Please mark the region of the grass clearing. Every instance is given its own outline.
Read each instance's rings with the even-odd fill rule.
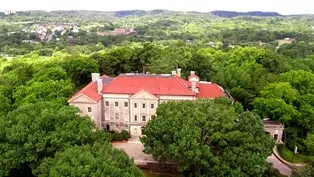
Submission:
[[[308,163],[307,162],[306,156],[302,155],[304,154],[300,154],[296,153],[294,157],[293,162],[292,161],[293,155],[294,153],[289,149],[285,146],[281,144],[279,145],[277,145],[277,149],[280,156],[285,160],[292,163]]]

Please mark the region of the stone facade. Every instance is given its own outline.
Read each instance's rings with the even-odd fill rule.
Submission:
[[[263,121],[264,127],[264,131],[270,135],[272,137],[273,137],[276,142],[277,143],[281,143],[282,141],[284,127],[283,125],[276,122],[268,119],[264,119]]]
[[[173,75],[136,75],[132,76],[126,75],[119,76],[116,78],[110,78],[105,75],[101,77],[98,73],[92,73],[92,82],[75,95],[68,101],[70,105],[80,108],[80,114],[90,116],[92,121],[99,127],[109,131],[119,131],[126,130],[135,136],[141,136],[143,133],[143,127],[145,127],[147,123],[156,113],[159,104],[172,100],[193,100],[198,98],[199,92],[203,90],[204,92],[201,96],[208,94],[208,90],[212,89],[215,95],[211,93],[207,98],[214,98],[220,96],[225,96],[225,91],[220,87],[218,85],[207,82],[197,83],[200,81],[193,71],[192,74],[191,81],[186,81],[181,78],[181,70],[173,71]],[[137,80],[142,79],[148,83],[140,81]],[[205,88],[200,90],[199,88]],[[136,92],[134,87],[136,87]]]

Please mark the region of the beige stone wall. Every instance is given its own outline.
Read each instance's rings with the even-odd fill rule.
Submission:
[[[80,115],[84,116],[88,116],[92,118],[90,119],[99,127],[101,127],[101,116],[100,112],[101,102],[97,103],[70,103],[71,106],[74,106],[79,108],[81,112],[80,111]],[[91,108],[91,112],[88,112],[88,108],[90,107]]]
[[[193,96],[161,96],[157,97],[145,91],[141,91],[133,95],[123,94],[104,94],[102,101],[104,102],[99,101],[98,103],[84,96],[80,96],[74,100],[71,100],[70,105],[78,107],[81,111],[81,115],[85,115],[90,116],[97,126],[101,127],[102,124],[105,129],[108,125],[111,130],[120,132],[123,130],[128,130],[133,135],[141,135],[141,127],[144,127],[151,118],[152,116],[156,114],[156,110],[159,104],[166,101],[173,100],[192,100],[196,98]],[[146,121],[142,120],[143,116],[146,116]],[[91,107],[91,112],[88,112],[88,107]],[[100,114],[102,113],[101,106],[103,110],[103,116]],[[135,116],[137,116],[137,121],[134,120]],[[116,101],[119,104],[116,107]],[[135,108],[135,102],[138,105]],[[102,123],[101,120],[102,116],[103,118]],[[124,104],[127,103],[127,106]],[[142,105],[145,104],[145,107]]]
[[[135,125],[131,125],[130,128],[131,135],[137,136],[141,136],[142,134],[142,126]]]
[[[138,126],[145,126],[150,119],[152,115],[156,114],[156,110],[158,106],[158,97],[155,96],[145,91],[142,91],[138,93],[131,96],[130,99],[130,105],[131,103],[130,111],[131,121],[131,125]],[[143,120],[143,117],[144,115],[146,120]],[[135,117],[137,117],[137,120],[135,120]],[[153,103],[153,107],[151,106]],[[132,134],[132,129],[131,132]]]
[[[114,95],[110,94],[111,95],[103,95],[104,107],[104,115],[105,113],[104,125],[110,125],[110,130],[117,131],[128,130],[130,116],[129,111],[130,104],[129,102],[128,95],[121,94],[117,94],[115,98]],[[115,104],[117,103],[118,105]]]
[[[282,142],[282,139],[284,127],[281,125],[264,125],[264,131],[269,133],[271,137],[272,137],[278,142]]]

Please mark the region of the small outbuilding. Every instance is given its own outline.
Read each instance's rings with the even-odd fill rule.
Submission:
[[[277,144],[278,143],[282,143],[282,139],[284,128],[285,127],[281,124],[275,121],[271,120],[268,118],[264,119],[263,118],[264,130],[264,131],[272,137],[273,137]]]

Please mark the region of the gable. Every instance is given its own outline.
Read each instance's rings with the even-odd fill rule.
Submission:
[[[142,90],[136,93],[129,98],[132,100],[159,100],[159,98],[152,94],[144,90]]]
[[[68,102],[73,103],[97,103],[97,102],[82,94],[78,95],[77,97],[75,97],[68,101]]]

